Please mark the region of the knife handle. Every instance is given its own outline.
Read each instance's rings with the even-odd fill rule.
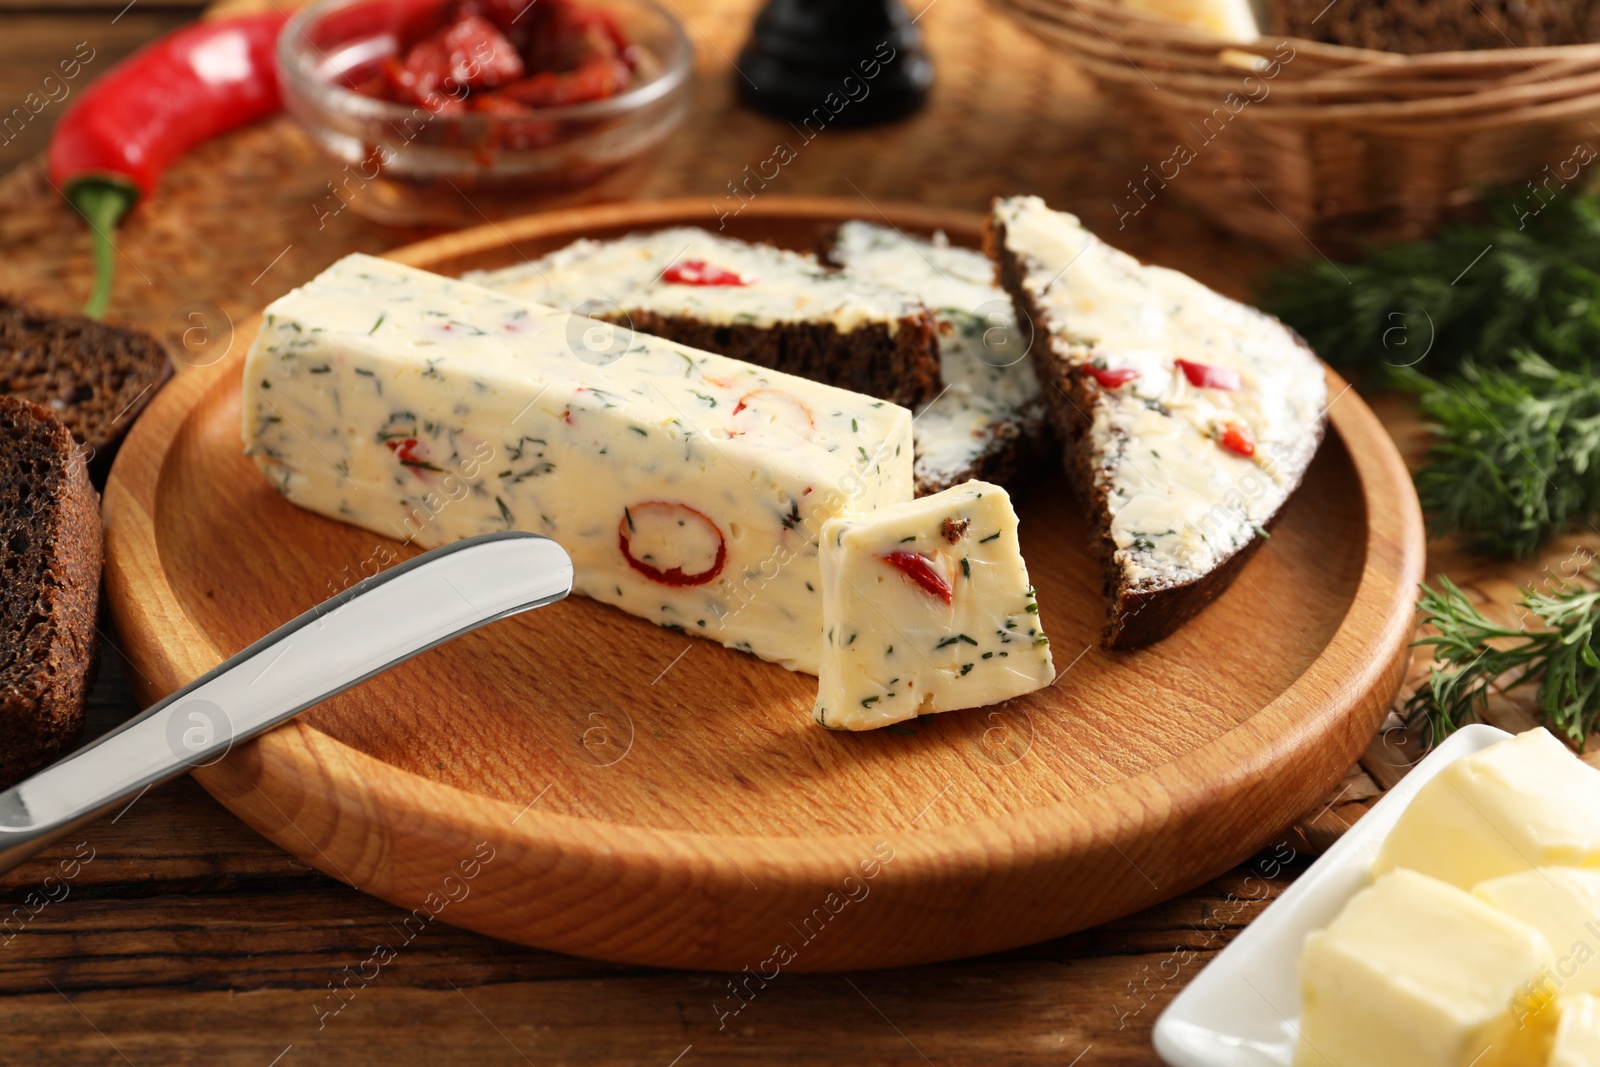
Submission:
[[[232,746],[283,723],[308,708],[418,654],[493,621],[562,599],[570,592],[574,571],[567,553],[552,540],[527,532],[485,534],[438,548],[364,580],[282,626],[109,733],[0,794],[0,872],[13,868],[60,836],[103,815],[156,784],[223,758]]]

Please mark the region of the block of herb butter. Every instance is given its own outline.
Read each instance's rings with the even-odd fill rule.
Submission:
[[[1499,912],[1466,891],[1412,871],[1398,869],[1355,895],[1329,926],[1308,936],[1299,962],[1303,1004],[1294,1067],[1521,1067],[1544,1063],[1556,1015],[1549,998],[1530,992],[1553,961],[1550,945],[1536,929]]]
[[[1544,866],[1600,867],[1600,772],[1578,759],[1553,735],[1538,727],[1454,762],[1428,783],[1413,798],[1385,840],[1373,869],[1377,875],[1404,866],[1466,889],[1495,877]]]
[[[1600,870],[1563,867],[1542,867],[1489,880],[1474,887],[1473,894],[1491,906],[1540,930],[1550,943],[1557,959],[1549,977],[1551,994],[1600,993]]]
[[[1017,537],[1018,520],[1005,490],[991,483],[971,481],[919,499],[829,520],[823,527],[821,556],[824,644],[814,719],[830,729],[871,730],[925,714],[994,704],[1042,688],[1054,679],[1052,660]]]
[[[1579,995],[1569,998],[1564,997],[1560,1003],[1560,1019],[1547,1067],[1600,1067],[1600,1003],[1593,995]]]
[[[612,335],[612,326],[385,260],[353,254],[271,305],[245,363],[243,429],[246,450],[285,497],[313,511],[426,547],[497,529],[524,529],[553,537],[574,559],[576,591],[663,625],[680,627],[794,669],[815,673],[820,663],[822,608],[816,534],[834,515],[912,499],[911,413],[893,404],[638,334]]]

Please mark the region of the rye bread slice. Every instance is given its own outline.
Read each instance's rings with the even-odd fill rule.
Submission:
[[[854,219],[822,233],[818,255],[845,271],[897,289],[928,306],[939,329],[940,375],[945,387],[936,397],[917,408],[913,425],[916,495],[929,495],[973,479],[1009,486],[1055,450],[1044,403],[1007,295],[995,284],[993,263],[979,251],[950,245],[942,233],[930,238],[913,237],[891,227]]]
[[[62,422],[85,449],[92,480],[102,483],[121,438],[172,371],[163,345],[148,334],[102,323],[79,315],[46,312],[0,296],[0,394],[19,396],[40,405]]]
[[[102,554],[98,499],[88,477],[83,455],[65,426],[42,407],[14,397],[0,396],[0,552],[5,572],[0,587],[0,787],[7,787],[58,757],[73,745],[82,730],[86,699],[97,657],[96,622]]]
[[[1205,511],[1187,516],[1183,529],[1164,530],[1157,538],[1176,536],[1179,543],[1198,537],[1211,557],[1202,570],[1173,565],[1168,575],[1160,572],[1161,555],[1156,543],[1119,543],[1116,512],[1126,504],[1113,505],[1119,468],[1136,448],[1112,417],[1113,405],[1133,402],[1132,394],[1115,396],[1088,371],[1097,360],[1109,367],[1129,364],[1128,352],[1105,348],[1087,333],[1085,321],[1071,322],[1053,298],[1073,291],[1074,270],[1094,269],[1096,260],[1044,263],[1016,250],[1003,210],[1009,205],[1025,201],[1031,211],[1048,211],[1034,197],[995,202],[985,246],[999,266],[1000,282],[1015,302],[1018,314],[1035,324],[1034,365],[1061,442],[1066,472],[1089,515],[1092,548],[1101,563],[1108,616],[1101,643],[1108,649],[1133,649],[1168,637],[1223,593],[1266,538],[1284,503],[1298,486],[1321,441],[1325,425],[1326,386],[1321,365],[1301,339],[1271,316],[1229,301],[1185,278],[1190,294],[1222,307],[1277,348],[1298,387],[1299,432],[1283,440],[1261,441],[1258,466],[1272,455],[1266,489],[1233,497],[1220,493]],[[1151,271],[1087,234],[1071,216],[1063,216],[1112,267],[1131,272]],[[1201,437],[1189,462],[1241,466],[1219,443]],[[1162,464],[1150,464],[1157,477],[1138,471],[1144,494],[1159,488]],[[1139,402],[1156,417],[1174,417],[1159,399]],[[1179,497],[1193,486],[1174,483],[1168,493]],[[1254,467],[1240,467],[1239,486],[1252,477]],[[1175,369],[1169,377],[1178,390],[1188,389]]]
[[[648,310],[638,309],[611,318],[639,331],[710,352],[905,405],[912,405],[937,395],[940,388],[937,363],[928,358],[938,348],[934,322],[926,315],[906,317],[891,331],[886,324],[871,323],[843,333],[827,321],[765,325],[722,324],[683,317],[664,317]]]
[[[532,301],[566,309],[711,352],[859,392],[910,407],[936,396],[941,387],[938,330],[928,308],[896,289],[835,270],[810,255],[715,234],[695,227],[678,227],[601,240],[582,239],[539,258],[502,270],[467,273],[463,280]],[[703,274],[735,281],[689,280]]]
[[[1042,397],[1034,397],[1022,404],[1013,415],[1003,418],[987,417],[982,426],[972,428],[970,445],[958,453],[934,452],[917,433],[918,427],[933,418],[933,412],[923,411],[913,427],[915,457],[914,480],[916,496],[926,496],[972,480],[988,481],[1012,489],[1028,479],[1055,453],[1055,436],[1048,419],[1046,405]],[[936,407],[956,403],[953,391],[934,403]]]

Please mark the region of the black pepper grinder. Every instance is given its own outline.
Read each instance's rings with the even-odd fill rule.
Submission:
[[[899,0],[769,0],[756,18],[750,39],[740,53],[738,83],[743,101],[754,109],[804,125],[814,133],[827,126],[860,126],[899,119],[919,109],[927,97],[934,73],[918,29]]]

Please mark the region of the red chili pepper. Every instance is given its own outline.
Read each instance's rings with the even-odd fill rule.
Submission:
[[[1140,371],[1130,368],[1102,368],[1091,363],[1084,366],[1087,373],[1092,377],[1102,386],[1109,389],[1115,389],[1142,376]]]
[[[109,301],[115,254],[110,234],[136,201],[153,193],[164,170],[185,151],[203,140],[280,111],[282,105],[272,52],[287,16],[276,9],[268,14],[204,21],[177,30],[127,58],[89,86],[62,117],[53,134],[48,153],[50,178],[94,229],[96,281],[86,313],[98,319]]]
[[[1217,367],[1181,359],[1174,362],[1182,370],[1190,384],[1202,388],[1209,388],[1230,391],[1236,391],[1241,388],[1241,378],[1237,372],[1229,368]]]
[[[687,260],[671,265],[661,276],[663,281],[672,284],[679,284],[695,286],[732,286],[741,287],[750,284],[748,280],[736,273],[712,266],[701,260]]]
[[[438,469],[416,453],[419,443],[416,438],[406,438],[402,440],[389,440],[385,441],[386,446],[395,453],[400,463],[404,466],[410,467],[418,477],[423,477],[423,470],[434,470]]]
[[[624,515],[619,525],[619,549],[630,568],[652,580],[670,587],[687,587],[703,585],[712,581],[723,571],[727,556],[726,540],[721,531],[711,519],[698,510],[677,502],[647,501],[624,509]],[[637,558],[632,553],[632,538],[636,530],[636,518],[651,514],[677,522],[679,526],[691,521],[702,524],[717,536],[717,547],[714,560],[709,568],[702,572],[686,573],[681,567],[659,568],[648,562]]]
[[[1256,452],[1256,442],[1250,430],[1242,424],[1229,422],[1223,425],[1218,441],[1221,446],[1244,457],[1253,457]]]
[[[770,387],[762,387],[744,394],[736,403],[731,414],[735,417],[755,404],[761,404],[763,400],[767,401],[769,409],[774,410],[783,415],[797,415],[805,421],[808,430],[814,430],[815,424],[814,415],[809,405],[791,393],[784,390]]]
[[[929,559],[921,554],[905,552],[894,552],[881,557],[888,563],[902,571],[925,591],[943,600],[949,606],[953,601],[953,593],[945,579],[933,568]]]

